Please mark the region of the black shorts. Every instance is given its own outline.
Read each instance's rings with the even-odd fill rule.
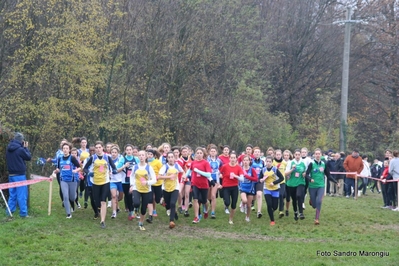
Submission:
[[[153,190],[149,193],[151,194],[150,197],[151,200],[150,200],[152,203],[152,199],[154,198],[155,195],[155,201],[158,205],[160,202],[160,200],[162,197],[163,196],[162,185],[158,186],[151,186],[151,190]]]
[[[262,182],[258,182],[257,184],[256,182],[256,187],[255,188],[256,192],[261,191],[263,192],[264,188],[264,183]]]
[[[205,204],[207,202],[207,198],[209,189],[201,189],[195,186],[192,187],[193,193],[193,198],[194,200],[198,200],[199,203]]]
[[[101,202],[106,202],[106,200],[108,197],[110,193],[110,183],[108,183],[101,185],[97,185],[93,184],[92,188],[93,198],[96,203],[96,204],[99,208],[101,206]]]

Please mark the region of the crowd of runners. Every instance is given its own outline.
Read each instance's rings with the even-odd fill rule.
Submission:
[[[233,224],[237,205],[241,212],[245,214],[245,221],[250,222],[252,212],[256,213],[252,216],[259,218],[263,216],[262,205],[265,201],[271,227],[275,224],[275,211],[280,219],[291,214],[290,204],[293,210],[292,216],[296,221],[305,219],[305,198],[308,193],[309,205],[315,209],[314,224],[318,225],[326,185],[330,195],[353,197],[356,189],[353,182],[355,175],[333,174],[329,172],[364,172],[365,165],[356,148],[347,158],[339,158],[330,152],[325,154],[319,149],[315,149],[310,157],[306,148],[299,149],[292,151],[269,148],[264,152],[258,147],[247,145],[245,152],[239,154],[227,145],[221,147],[211,144],[206,147],[192,149],[189,145],[172,147],[168,142],[156,147],[149,144],[142,148],[129,144],[122,147],[113,143],[104,144],[100,140],[88,147],[87,138],[76,138],[70,143],[65,139],[61,141],[60,148],[54,157],[46,160],[53,163],[55,167],[54,173],[60,186],[59,194],[68,219],[72,218],[73,211],[78,208],[91,206],[95,220],[99,219],[101,228],[106,228],[107,208],[112,208],[111,219],[123,217],[130,220],[138,219],[139,230],[145,230],[144,222],[151,223],[161,207],[169,217],[169,228],[174,228],[180,215],[193,218],[192,223],[197,224],[203,219],[216,219],[216,203],[218,197],[222,198],[229,225]],[[384,206],[394,205],[396,194],[388,194],[386,182],[376,182],[375,187],[384,194]],[[384,181],[383,169],[382,165],[376,177]],[[385,163],[387,168],[391,158],[397,159],[398,155],[395,151]],[[362,184],[367,187],[364,180]]]

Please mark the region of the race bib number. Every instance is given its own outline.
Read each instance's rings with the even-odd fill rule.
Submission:
[[[320,167],[319,170],[320,172],[324,172],[324,168],[322,167]]]
[[[99,168],[99,172],[102,173],[104,172],[104,165],[100,165]]]
[[[300,173],[296,172],[295,175],[295,177],[299,177],[300,175]]]
[[[132,176],[131,175],[132,170],[130,169],[128,169],[126,173],[126,176],[128,177]]]

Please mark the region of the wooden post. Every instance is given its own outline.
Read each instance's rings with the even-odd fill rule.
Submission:
[[[54,177],[56,178],[54,174],[53,174],[49,177],[51,178],[49,186],[49,196],[48,211],[48,215],[51,215],[51,211],[52,197],[52,189]]]
[[[355,186],[354,190],[355,196],[355,200],[357,200],[358,190],[358,184],[357,186],[358,181],[357,183],[358,176],[355,176]]]

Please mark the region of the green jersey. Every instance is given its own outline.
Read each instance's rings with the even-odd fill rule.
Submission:
[[[295,170],[290,174],[290,178],[286,181],[286,185],[290,187],[297,187],[300,185],[305,185],[305,179],[302,174],[306,172],[306,166],[304,162],[302,160],[298,161],[292,160],[287,165],[287,170],[293,169],[295,166]]]
[[[322,159],[320,162],[314,161],[310,164],[312,168],[310,172],[310,178],[314,180],[314,182],[309,182],[309,188],[320,188],[325,186],[325,173],[326,165],[324,161]]]

